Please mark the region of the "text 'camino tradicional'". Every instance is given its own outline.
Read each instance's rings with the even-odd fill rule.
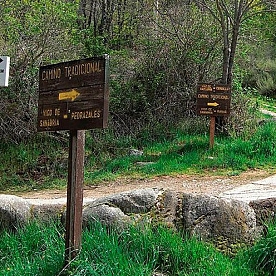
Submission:
[[[77,64],[70,66],[58,67],[47,70],[43,70],[41,74],[41,80],[43,81],[60,79],[61,77],[70,78],[74,76],[87,75],[99,72],[103,72],[99,61],[94,61],[96,62],[92,62]]]

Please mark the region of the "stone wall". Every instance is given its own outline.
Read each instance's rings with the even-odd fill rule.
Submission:
[[[204,240],[216,242],[223,241],[229,245],[235,243],[250,244],[262,233],[263,229],[264,221],[274,217],[276,203],[276,199],[270,199],[246,203],[241,201],[226,199],[205,195],[197,195],[181,193],[170,190],[151,189],[149,188],[116,194],[98,199],[87,200],[83,207],[83,226],[85,227],[90,221],[97,220],[107,225],[122,225],[133,222],[146,221],[150,223],[163,223],[170,227],[174,228],[178,231],[184,232],[190,236],[194,235]],[[66,210],[66,204],[52,202],[33,204],[27,200],[19,197],[7,195],[0,195],[0,231],[8,230],[13,231],[26,224],[32,219],[37,218],[44,221],[53,220],[59,220],[63,218]]]

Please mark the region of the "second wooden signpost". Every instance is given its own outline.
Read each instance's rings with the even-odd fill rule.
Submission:
[[[210,116],[210,148],[213,148],[214,144],[215,128],[215,118],[219,116],[229,116],[230,114],[231,90],[231,86],[226,84],[203,83],[199,83],[197,87],[197,107],[196,107],[198,115],[206,115]]]

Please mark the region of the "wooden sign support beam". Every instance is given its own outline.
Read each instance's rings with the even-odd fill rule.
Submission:
[[[70,263],[77,255],[81,247],[82,219],[83,193],[84,156],[85,134],[85,130],[71,130],[70,133],[69,158],[68,159],[68,175],[67,198],[66,227],[65,244],[65,267],[67,267]]]
[[[210,119],[210,148],[213,149],[214,145],[215,129],[215,121],[216,117],[215,116],[211,116]]]

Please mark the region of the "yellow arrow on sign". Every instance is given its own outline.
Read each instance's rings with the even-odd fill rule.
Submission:
[[[215,107],[219,105],[217,102],[212,102],[214,103],[207,103],[207,106],[211,106]]]
[[[69,100],[74,101],[80,94],[77,90],[73,89],[72,90],[67,92],[63,92],[59,93],[59,98],[60,102],[62,100]]]

